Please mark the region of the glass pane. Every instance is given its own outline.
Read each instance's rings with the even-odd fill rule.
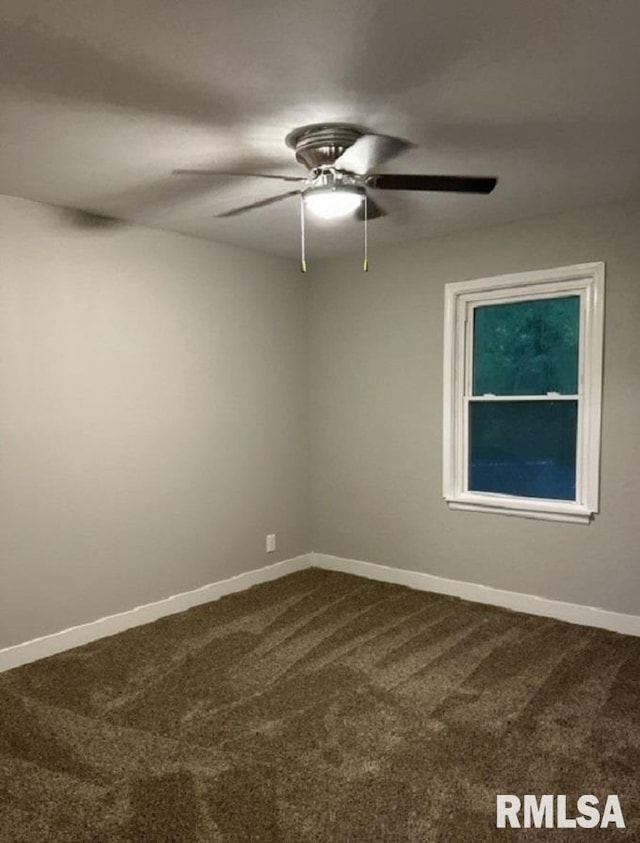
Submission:
[[[580,302],[579,296],[566,297],[481,306],[474,308],[473,359],[473,394],[520,395],[543,395],[553,391],[562,394],[576,394],[578,390],[578,357]]]
[[[537,401],[470,402],[469,409],[470,450],[469,489],[520,496],[567,500],[575,500],[576,480],[577,400],[555,401]]]

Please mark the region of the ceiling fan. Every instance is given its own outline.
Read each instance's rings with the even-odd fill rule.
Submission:
[[[332,219],[353,215],[364,222],[386,215],[386,210],[370,195],[369,190],[441,191],[476,194],[489,194],[497,184],[497,178],[492,177],[381,173],[371,171],[414,145],[400,138],[371,133],[360,127],[349,124],[333,123],[306,125],[289,133],[284,142],[294,150],[297,161],[306,167],[309,172],[304,176],[193,169],[174,169],[175,175],[233,176],[263,178],[299,184],[297,188],[217,215],[222,218],[235,216],[257,208],[264,207],[296,196],[300,197],[303,244],[303,272],[305,268],[304,253],[304,208],[323,218]]]

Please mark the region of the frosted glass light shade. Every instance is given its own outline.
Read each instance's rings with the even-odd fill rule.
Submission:
[[[359,207],[363,199],[363,195],[358,191],[342,188],[344,189],[336,189],[309,191],[305,194],[304,199],[306,206],[313,214],[326,219],[333,219],[349,215]]]

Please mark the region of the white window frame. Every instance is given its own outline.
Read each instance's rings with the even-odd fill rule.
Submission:
[[[540,519],[588,523],[599,510],[599,494],[605,271],[605,262],[593,262],[545,270],[520,273],[446,284],[445,289],[444,375],[443,496],[451,509],[481,511]],[[578,295],[580,299],[579,390],[576,396],[558,396],[558,400],[578,400],[578,409],[575,501],[524,497],[468,490],[469,416],[468,406],[471,393],[473,310],[475,306],[571,295]],[[556,396],[552,394],[539,397],[544,401]],[[488,400],[501,400],[500,396]],[[513,399],[506,395],[502,400]]]

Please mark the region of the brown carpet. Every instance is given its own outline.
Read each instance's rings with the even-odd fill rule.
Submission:
[[[334,573],[311,569],[4,674],[0,676],[0,842],[7,843],[247,843],[435,842],[640,840],[640,640]],[[495,805],[497,793],[569,794],[619,795],[628,830],[496,830]]]

